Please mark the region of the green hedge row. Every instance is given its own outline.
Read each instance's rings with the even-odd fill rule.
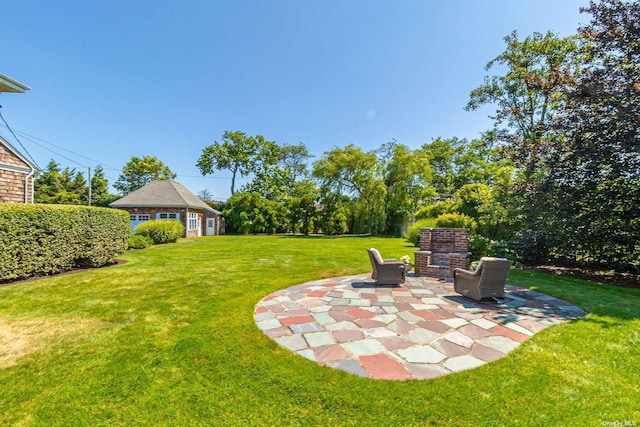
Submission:
[[[99,267],[115,262],[117,256],[127,250],[130,230],[128,213],[121,210],[82,206],[15,204],[0,204],[0,282],[56,273],[78,267]]]

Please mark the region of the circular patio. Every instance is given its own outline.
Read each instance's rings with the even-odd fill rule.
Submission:
[[[280,345],[315,362],[364,377],[393,380],[428,379],[479,366],[502,357],[541,330],[549,326],[584,316],[587,312],[567,302],[524,288],[506,285],[504,302],[478,302],[465,298],[453,291],[453,284],[430,278],[409,276],[402,286],[375,285],[368,274],[319,280],[278,291],[262,299],[256,306],[254,316],[257,326]]]

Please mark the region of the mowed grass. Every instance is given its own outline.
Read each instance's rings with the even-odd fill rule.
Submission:
[[[362,378],[316,364],[281,347],[258,330],[253,320],[254,305],[263,297],[279,289],[317,279],[371,271],[365,247],[378,247],[385,258],[398,257],[415,251],[404,240],[367,237],[218,236],[193,239],[124,254],[127,264],[0,287],[0,425],[127,425],[199,425],[422,426],[426,425],[485,426],[596,425],[616,421],[640,421],[640,290],[619,288],[525,271],[512,271],[510,283],[528,286],[578,305],[591,313],[585,318],[545,329],[504,358],[481,367],[431,380],[398,382]]]

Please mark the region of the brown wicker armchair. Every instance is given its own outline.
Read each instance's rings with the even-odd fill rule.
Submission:
[[[454,290],[466,297],[476,300],[480,300],[483,298],[504,298],[504,288],[511,264],[509,260],[502,258],[482,257],[475,272],[457,268],[453,270]]]
[[[374,248],[367,249],[370,259],[373,271],[372,272],[372,277],[375,281],[376,284],[398,285],[405,282],[406,276],[406,269],[403,262],[392,259],[383,260],[378,250]]]

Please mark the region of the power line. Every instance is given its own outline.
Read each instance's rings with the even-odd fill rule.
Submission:
[[[35,144],[41,147],[47,149],[34,141],[36,140],[57,148],[77,156],[93,162],[100,165],[105,166],[109,169],[112,170],[120,171],[120,169],[109,165],[104,164],[104,163],[94,159],[75,152],[58,145],[52,143],[41,138],[28,134],[25,132],[16,129],[16,133],[17,133]],[[50,151],[60,155],[52,150],[48,149]],[[75,162],[73,163],[80,164]]]
[[[45,144],[87,160],[99,165],[103,166],[103,170],[106,169],[122,173],[123,169],[111,166],[87,156],[78,153],[63,147],[17,129],[14,132],[5,121],[5,126],[14,136],[24,150],[28,153],[28,152],[24,146],[18,139],[16,135],[17,134],[36,145],[72,163],[84,168],[90,167],[72,159],[36,141],[39,141]],[[203,179],[226,180],[233,179],[229,176],[207,175],[209,176],[197,175],[188,175],[175,172],[179,178],[196,178]],[[239,176],[240,177],[236,177],[236,181],[247,181],[251,178]],[[104,176],[112,182],[116,182],[118,180],[105,174]],[[33,160],[32,156],[29,153],[29,157]],[[34,161],[36,165],[38,164]]]
[[[89,166],[76,161],[71,158],[60,153],[48,147],[35,141],[37,140],[82,158],[92,161],[101,166],[107,166],[107,169],[121,172],[121,170],[108,165],[104,165],[98,161],[65,148],[21,131],[16,129],[15,132],[16,133],[32,143],[62,158],[83,168],[89,168]],[[112,181],[116,181],[114,178],[105,174],[104,177]],[[27,149],[21,144],[24,149]],[[38,165],[39,170],[41,169]]]
[[[4,123],[6,128],[8,129],[25,152],[29,157],[35,166],[39,169],[41,169],[41,168],[33,158],[29,152],[24,146],[20,140],[8,124],[2,114],[1,110],[2,106],[0,104],[0,117]]]

